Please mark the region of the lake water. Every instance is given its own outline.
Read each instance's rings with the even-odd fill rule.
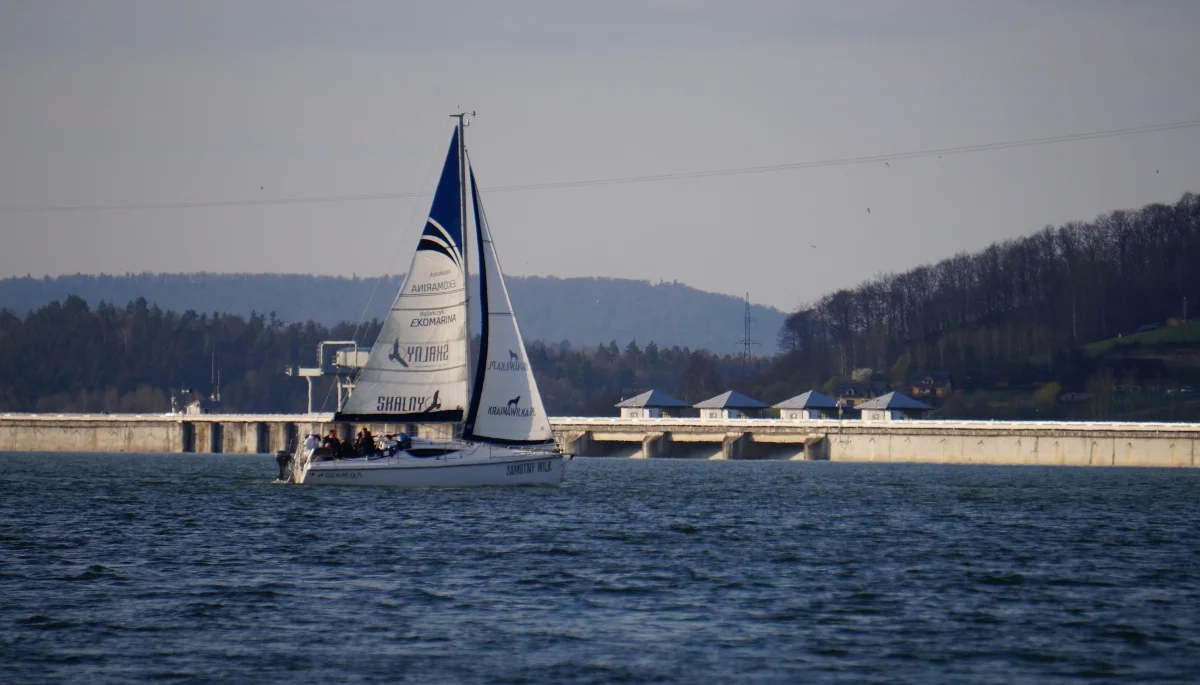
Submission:
[[[577,459],[567,465],[568,482],[558,488],[417,490],[298,487],[274,484],[273,457],[228,455],[0,454],[0,682],[254,681],[605,683],[838,682],[1196,682],[1200,674],[1200,471],[1182,470]]]

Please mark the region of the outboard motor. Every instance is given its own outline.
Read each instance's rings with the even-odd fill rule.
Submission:
[[[279,468],[279,474],[277,480],[282,481],[287,481],[291,480],[292,470],[292,460],[293,456],[291,452],[284,450],[280,450],[275,453],[275,457]]]

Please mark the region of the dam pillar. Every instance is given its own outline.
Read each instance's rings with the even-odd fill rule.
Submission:
[[[289,435],[295,435],[297,430],[296,424],[289,422],[273,422],[265,425],[268,425],[268,442],[267,446],[268,452],[272,452],[282,450],[289,450],[295,445],[289,442]]]
[[[726,460],[731,459],[738,459],[742,457],[746,442],[749,440],[749,434],[745,432],[726,433],[722,441],[720,456],[713,458]]]
[[[206,451],[209,445],[209,436],[211,432],[211,423],[205,422],[193,422],[193,452],[200,452]]]
[[[670,456],[672,440],[670,432],[653,432],[647,434],[642,441],[641,458],[657,458]]]
[[[830,440],[824,435],[813,435],[806,438],[804,445],[804,460],[811,461],[830,461]]]
[[[195,452],[195,427],[194,423],[187,421],[183,421],[180,425],[180,452],[187,453]]]
[[[300,436],[299,424],[289,422],[282,424],[282,435],[279,449],[291,452],[294,452],[300,441],[299,434]]]
[[[224,426],[218,422],[210,422],[208,425],[208,451],[214,454],[218,454],[222,452],[223,444]]]
[[[254,453],[262,454],[270,452],[270,436],[269,425],[264,422],[257,422],[252,424],[254,439]]]
[[[588,431],[577,431],[566,434],[563,439],[562,449],[564,453],[573,455],[584,456],[588,456],[591,447],[592,439],[592,434]]]

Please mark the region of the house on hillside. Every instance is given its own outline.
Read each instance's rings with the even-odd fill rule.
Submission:
[[[780,418],[786,420],[796,420],[830,418],[837,416],[838,403],[835,399],[815,390],[811,390],[802,394],[781,402],[772,406],[780,411]]]
[[[1165,360],[1158,357],[1117,357],[1107,359],[1102,362],[1102,366],[1110,373],[1114,380],[1123,385],[1143,384],[1164,378],[1168,375]]]
[[[680,416],[691,407],[687,403],[677,399],[662,391],[653,389],[622,401],[615,405],[620,411],[621,418],[659,418],[665,416]]]
[[[920,401],[934,405],[939,405],[952,394],[952,383],[950,374],[946,372],[924,372],[910,375],[907,384],[908,395]]]
[[[1092,397],[1092,393],[1082,392],[1068,392],[1058,396],[1058,401],[1062,403],[1080,403],[1089,401]]]
[[[732,390],[693,405],[693,407],[700,410],[700,419],[717,420],[756,417],[761,415],[761,410],[767,407],[763,402]]]
[[[883,395],[859,404],[857,408],[861,411],[863,421],[888,421],[924,418],[927,412],[931,410],[930,406],[898,392],[890,392]]]
[[[865,401],[883,395],[889,391],[888,386],[882,382],[864,381],[866,382],[843,382],[837,385],[834,391],[834,396],[841,407],[853,408]]]

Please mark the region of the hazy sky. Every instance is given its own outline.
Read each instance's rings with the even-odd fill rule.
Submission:
[[[243,1],[159,2],[0,0],[0,276],[139,271],[394,273],[405,270],[428,208],[429,197],[295,204],[78,212],[12,212],[13,207],[143,204],[410,193],[432,190],[458,105],[478,111],[467,140],[483,188],[773,165],[999,142],[1200,119],[1200,2],[1069,0],[1050,2],[941,0],[826,2],[672,0],[408,2]],[[489,193],[484,198],[506,271],[518,274],[675,280],[789,309],[830,290],[1056,224],[1200,191],[1200,127],[1173,131],[978,153],[683,180]]]

